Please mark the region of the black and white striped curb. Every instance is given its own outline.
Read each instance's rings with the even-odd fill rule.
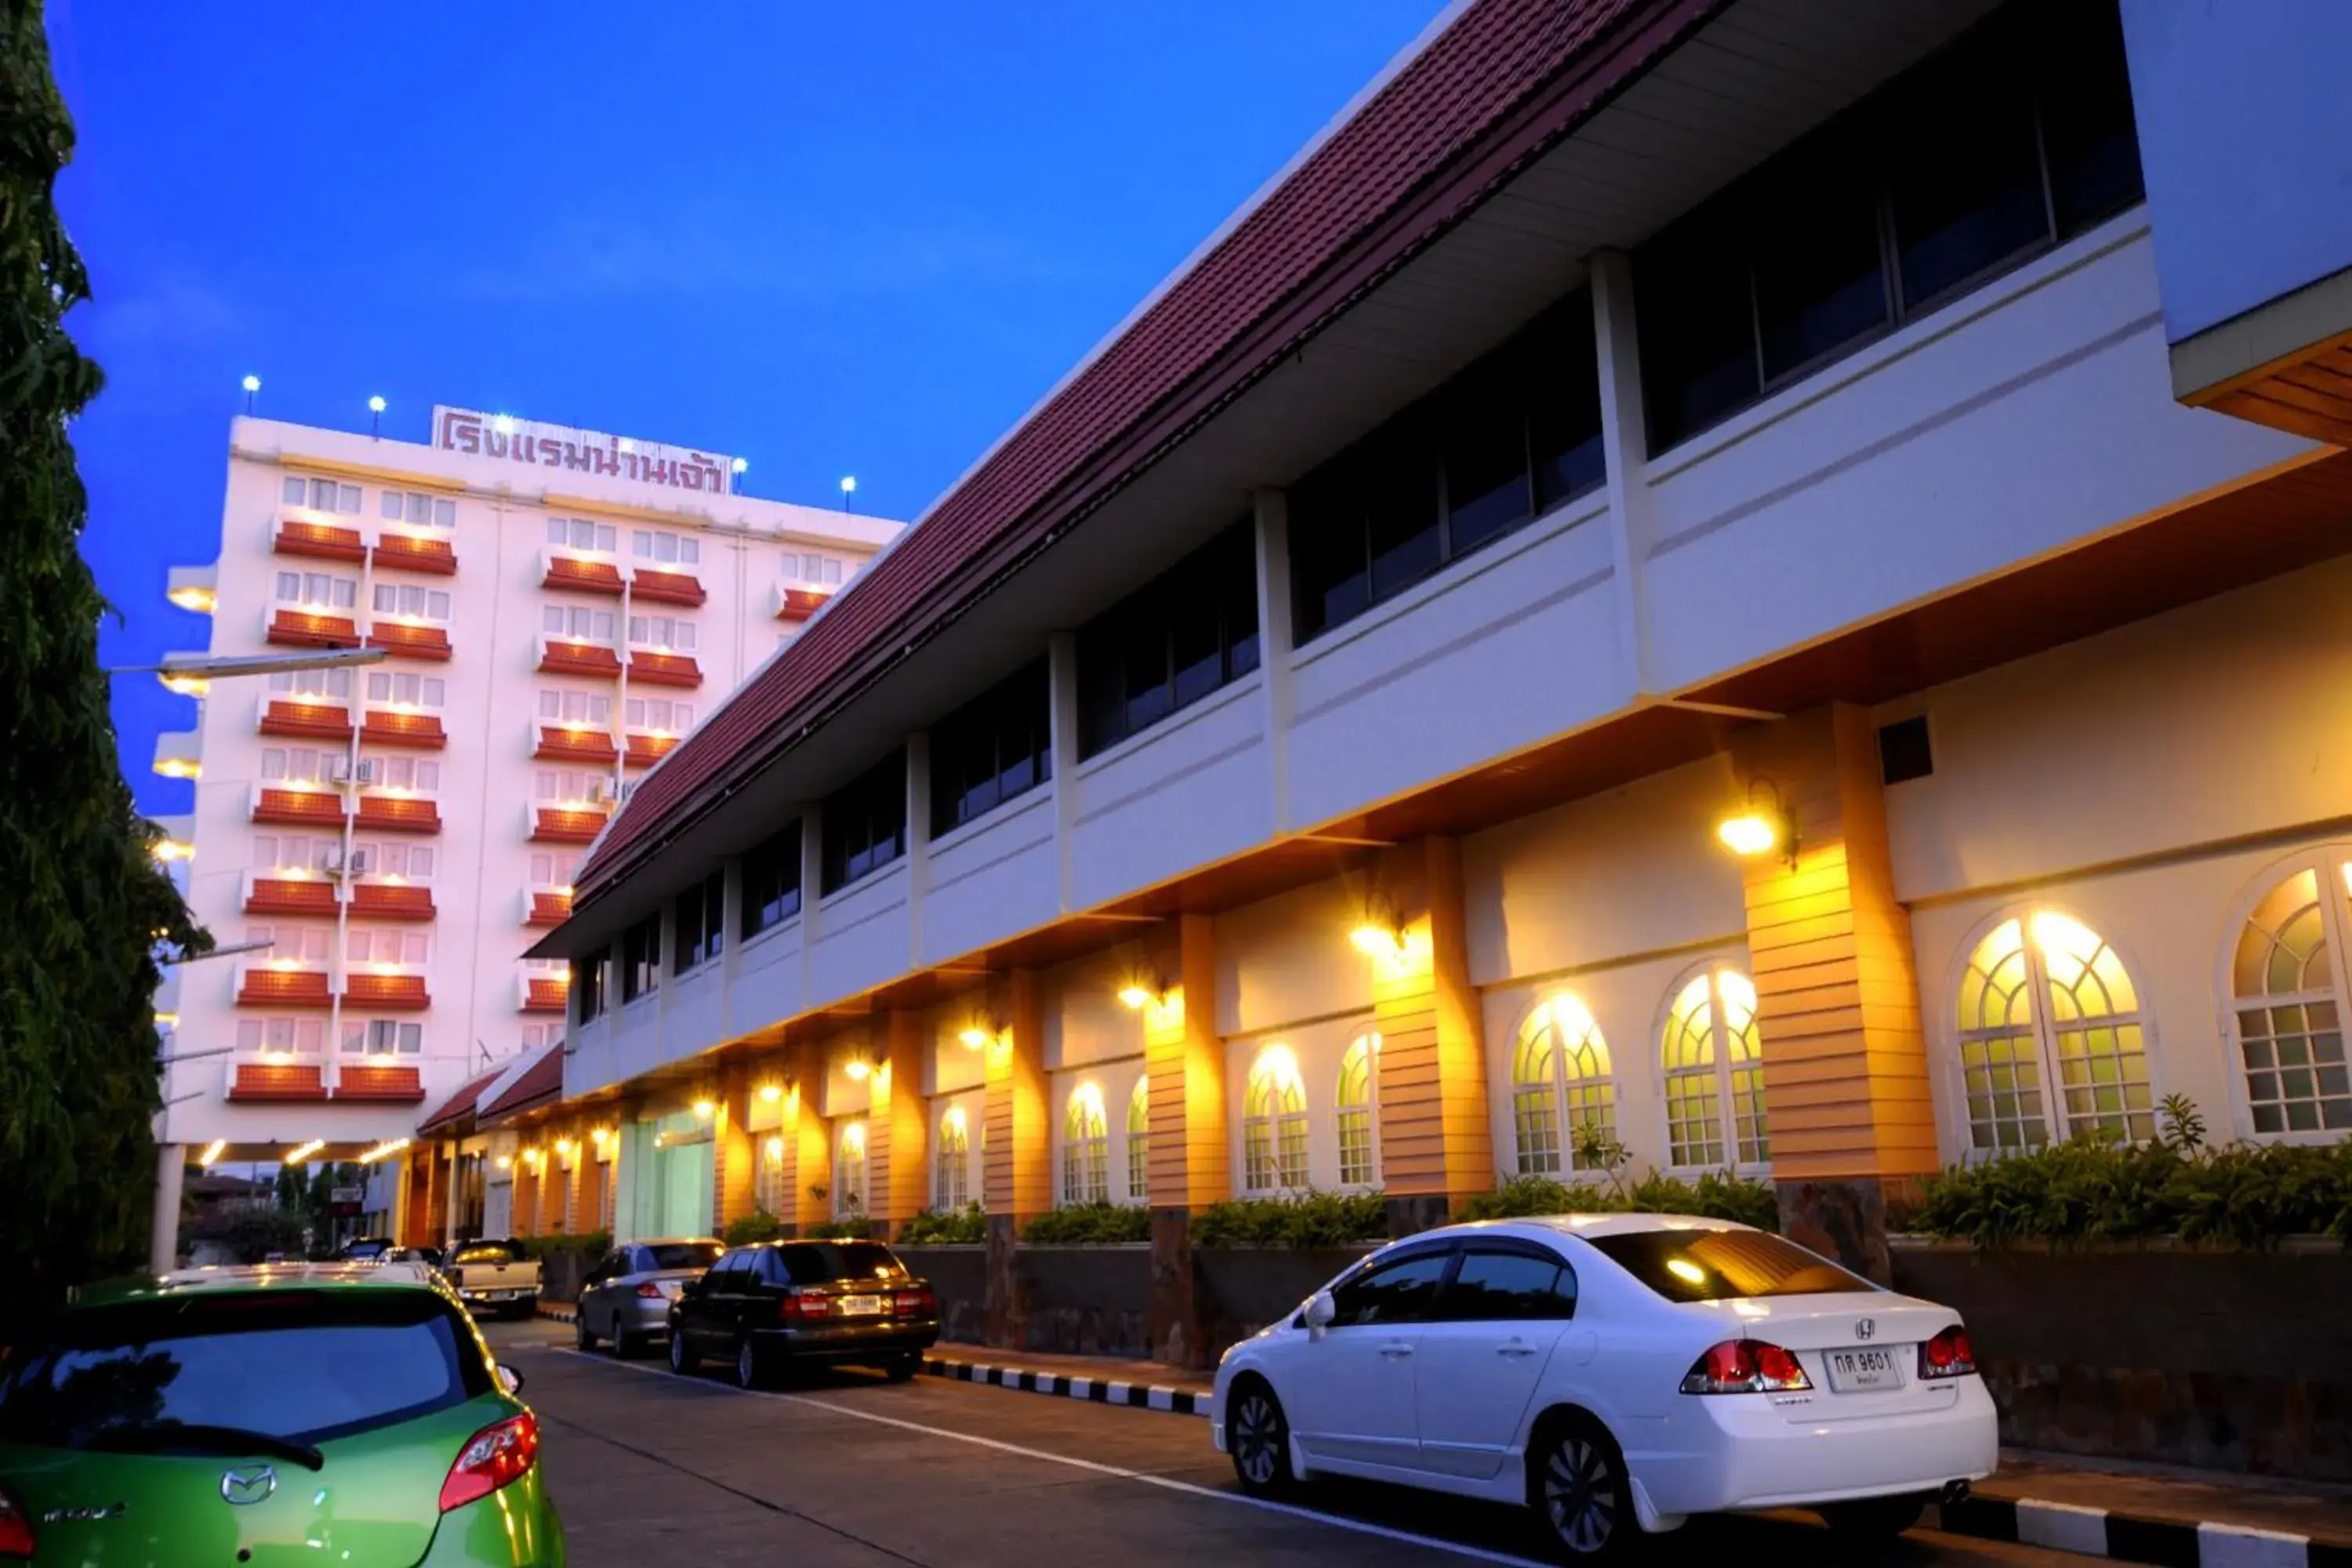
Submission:
[[[537,1316],[564,1324],[572,1324],[576,1321],[577,1313],[575,1307],[568,1304],[541,1302],[537,1309]]]
[[[1210,1395],[1192,1391],[1125,1381],[1076,1376],[939,1357],[926,1357],[922,1367],[926,1373],[950,1379],[1086,1401],[1204,1417],[1210,1414]]]
[[[2314,1541],[2303,1535],[2212,1521],[2197,1522],[2148,1518],[2075,1504],[1978,1495],[1939,1507],[1937,1527],[1948,1533],[2067,1552],[2163,1568],[2352,1568],[2352,1545]]]

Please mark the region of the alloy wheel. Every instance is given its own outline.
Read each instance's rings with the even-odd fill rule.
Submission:
[[[595,1344],[595,1337],[590,1331],[585,1310],[577,1311],[575,1318],[575,1348],[583,1352],[592,1351]]]
[[[1618,1535],[1622,1492],[1613,1458],[1588,1433],[1572,1431],[1560,1437],[1547,1458],[1542,1477],[1541,1504],[1555,1539],[1573,1555],[1592,1558],[1608,1552]]]
[[[689,1362],[683,1333],[674,1329],[669,1339],[668,1351],[668,1359],[671,1369],[675,1372],[682,1373],[689,1370]]]
[[[1242,1401],[1234,1417],[1232,1443],[1236,1466],[1244,1479],[1254,1487],[1267,1487],[1275,1484],[1282,1466],[1285,1436],[1281,1415],[1269,1395],[1254,1388]]]
[[[748,1336],[739,1343],[736,1363],[736,1376],[739,1386],[747,1389],[754,1388],[758,1384],[760,1369],[757,1352],[753,1342]]]

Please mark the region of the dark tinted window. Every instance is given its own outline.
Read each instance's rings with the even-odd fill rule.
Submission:
[[[677,898],[674,914],[674,972],[684,972],[719,956],[724,950],[724,872],[713,871],[701,884]]]
[[[1575,1275],[1563,1262],[1520,1253],[1466,1251],[1454,1280],[1447,1289],[1438,1315],[1451,1321],[1538,1321],[1572,1318],[1576,1298]]]
[[[601,948],[572,960],[570,992],[580,1021],[586,1022],[601,1016],[606,1009],[606,974],[609,949]]]
[[[75,1312],[20,1347],[0,1388],[0,1439],[72,1447],[114,1441],[146,1451],[171,1452],[168,1443],[139,1442],[133,1434],[169,1425],[227,1426],[305,1443],[417,1416],[488,1392],[489,1370],[445,1303],[425,1290],[203,1296]]]
[[[661,919],[657,910],[624,931],[621,944],[621,996],[625,1005],[652,993],[659,985]]]
[[[646,1259],[641,1267],[656,1270],[708,1268],[726,1251],[719,1243],[669,1243],[637,1248],[640,1257]]]
[[[1336,1310],[1333,1327],[1418,1321],[1429,1316],[1453,1254],[1443,1249],[1371,1267],[1344,1282],[1333,1292]]]
[[[745,853],[740,863],[740,931],[746,939],[797,915],[801,901],[801,826],[797,822]]]
[[[824,800],[821,815],[823,892],[831,893],[900,858],[905,853],[907,773],[904,749],[895,750],[859,777]]]
[[[2031,97],[2021,79],[1991,53],[2007,42],[1988,37],[1963,47],[1910,108],[1904,141],[1893,162],[1889,184],[1902,298],[1913,310],[2048,241],[2050,234]]]
[[[1048,781],[1051,776],[1050,706],[1046,664],[1041,658],[940,721],[929,733],[932,832],[941,835]]]
[[[843,1281],[904,1279],[908,1274],[887,1247],[877,1243],[845,1241],[783,1244],[772,1251],[793,1284],[810,1285]]]
[[[1664,1230],[1586,1237],[1589,1243],[1660,1296],[1677,1302],[1780,1297],[1872,1290],[1874,1286],[1823,1258],[1777,1236],[1753,1231]]]
[[[1079,631],[1076,640],[1079,695],[1079,752],[1089,756],[1144,730],[1258,668],[1258,638],[1254,525],[1244,521],[1232,527]]]

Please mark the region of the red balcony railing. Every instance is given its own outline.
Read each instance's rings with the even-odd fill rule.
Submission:
[[[354,619],[347,616],[279,608],[274,611],[264,640],[271,645],[299,647],[356,647],[362,643]]]
[[[360,882],[351,888],[351,913],[356,918],[426,921],[436,918],[432,889],[426,885]]]
[[[309,1101],[327,1100],[322,1067],[313,1064],[245,1062],[236,1064],[227,1097],[231,1101]]]
[[[700,685],[703,678],[696,659],[692,656],[634,650],[628,662],[632,682],[669,687],[695,688]]]
[[[675,749],[680,741],[677,735],[655,735],[633,732],[626,736],[625,762],[631,766],[650,766]]]
[[[273,538],[273,549],[276,553],[352,562],[363,561],[368,553],[362,537],[356,529],[292,518],[280,518]]]
[[[347,814],[341,795],[330,790],[299,790],[263,787],[257,792],[250,817],[254,823],[297,826],[331,825],[339,826]]]
[[[439,715],[370,710],[363,714],[360,734],[364,742],[412,749],[444,749],[448,740]]]
[[[446,575],[454,574],[457,567],[453,544],[449,540],[390,532],[382,534],[373,549],[373,564],[378,567]]]
[[[814,616],[832,596],[831,592],[780,585],[777,594],[778,600],[777,619],[791,622],[803,621]]]
[[[328,973],[323,970],[280,970],[257,966],[244,970],[236,1000],[238,1006],[326,1008],[331,1002]]]
[[[442,828],[436,800],[425,797],[371,795],[361,795],[355,820],[361,828],[405,833],[437,834]]]
[[[568,984],[562,980],[532,976],[527,979],[521,1011],[528,1013],[561,1015],[565,1012],[568,1001]]]
[[[338,1100],[361,1100],[392,1102],[419,1102],[425,1097],[418,1068],[410,1065],[346,1064],[339,1068],[332,1098]]]
[[[271,700],[265,704],[257,728],[262,735],[349,742],[352,721],[349,708],[338,703]]]
[[[700,607],[709,596],[698,578],[689,574],[639,567],[633,573],[632,588],[634,598]]]
[[[243,912],[248,915],[308,916],[333,920],[338,910],[337,888],[333,882],[317,879],[257,877],[250,881],[243,905]]]
[[[440,662],[452,658],[452,644],[446,627],[390,621],[378,621],[371,626],[366,646],[385,648],[392,658]]]
[[[567,760],[611,766],[617,759],[617,751],[611,734],[600,731],[578,730],[543,724],[537,726],[537,742],[531,756],[541,760]]]
[[[425,977],[413,974],[355,973],[345,976],[343,1001],[348,1007],[392,1011],[423,1011],[431,1005]]]
[[[534,927],[550,927],[560,924],[570,916],[572,905],[571,892],[541,889],[530,890],[525,925]]]
[[[547,638],[542,640],[541,654],[538,668],[541,673],[577,675],[606,679],[617,679],[621,669],[621,660],[615,649],[603,645]]]
[[[546,558],[542,584],[544,588],[604,594],[617,596],[623,592],[623,578],[618,565],[610,562],[583,559],[566,555],[550,553]]]
[[[581,844],[592,842],[606,822],[606,814],[599,808],[538,807],[534,812],[532,830],[529,837],[531,842]]]

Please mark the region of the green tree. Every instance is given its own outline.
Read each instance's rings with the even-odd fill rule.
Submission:
[[[160,1104],[152,1011],[158,943],[197,952],[209,944],[151,853],[157,831],[138,816],[120,769],[96,634],[107,607],[77,546],[87,510],[67,425],[100,388],[101,376],[64,332],[63,313],[88,295],[87,279],[53,203],[54,180],[72,151],[72,126],[53,79],[38,0],[0,0],[0,1275],[47,1293],[138,1258],[150,1223],[155,1163],[151,1121]]]

